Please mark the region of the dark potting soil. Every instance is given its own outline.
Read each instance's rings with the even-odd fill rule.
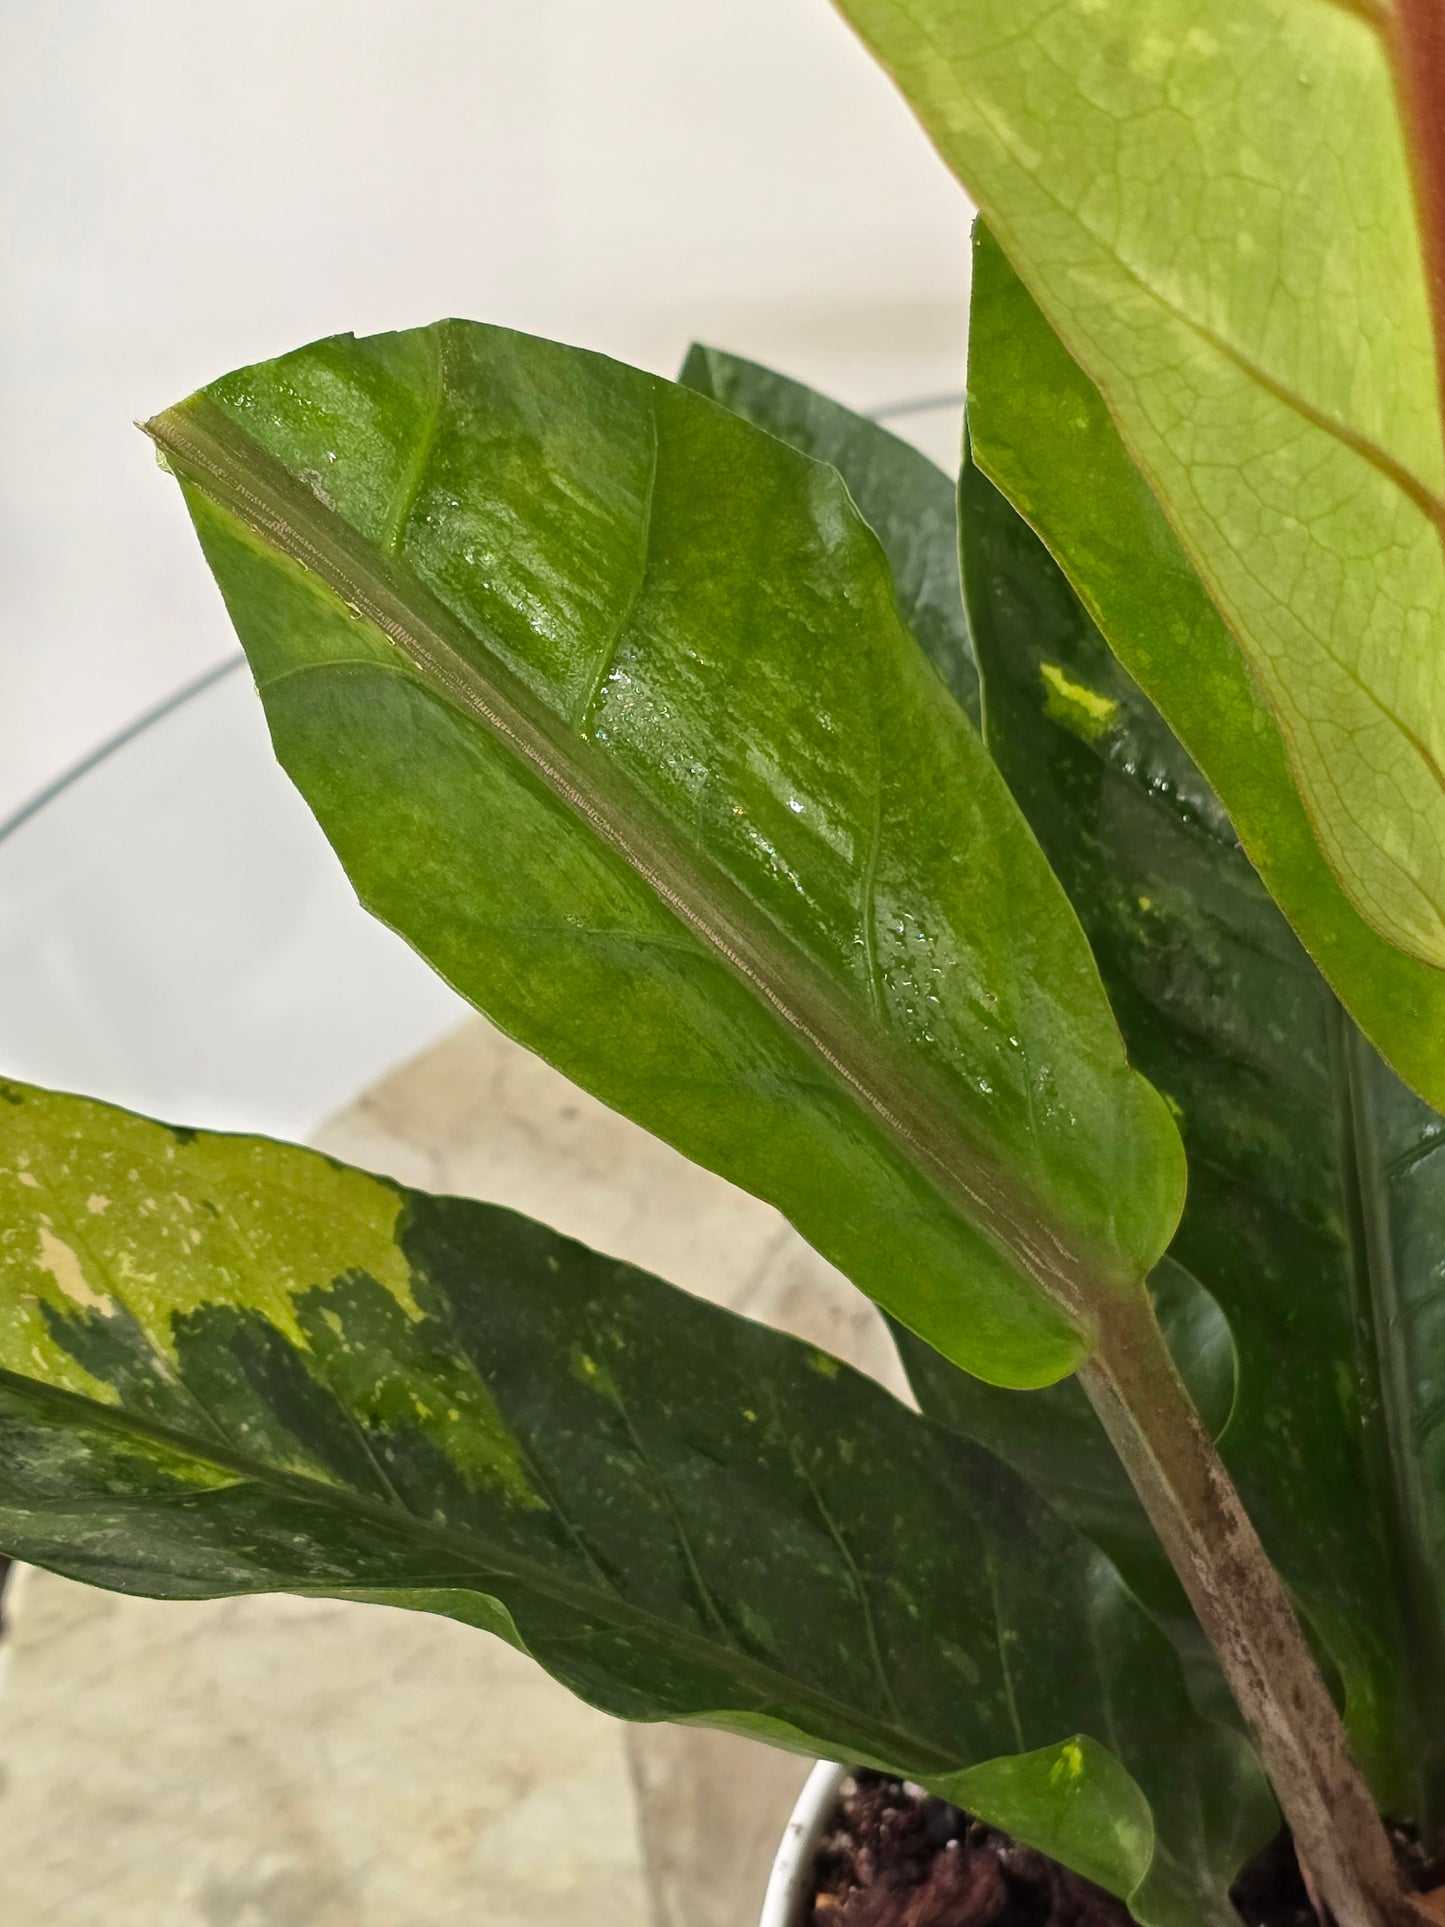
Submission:
[[[1131,1916],[1120,1901],[1033,1850],[947,1804],[884,1776],[861,1772],[851,1781],[815,1859],[815,1893],[808,1927],[1131,1927]],[[1245,1927],[1319,1927],[1288,1836],[1284,1834],[1250,1863],[1232,1893]],[[1430,1865],[1403,1834],[1395,1844],[1410,1883],[1425,1892],[1445,1880],[1445,1868]]]

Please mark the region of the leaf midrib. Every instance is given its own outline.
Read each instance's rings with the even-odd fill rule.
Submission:
[[[1077,1329],[1091,1323],[1082,1282],[1100,1270],[1094,1255],[1076,1250],[928,1084],[934,1080],[924,1064],[899,1065],[894,1048],[789,939],[765,921],[740,889],[695,844],[683,842],[656,807],[597,747],[550,712],[500,658],[488,639],[452,616],[406,567],[381,554],[203,394],[147,422],[144,428],[183,477],[279,555],[305,570],[390,641],[421,685],[494,735],[646,884],[687,928],[732,969],[882,1127],[938,1193],[1028,1276]],[[485,673],[472,657],[481,650]]]
[[[842,1727],[872,1749],[881,1765],[910,1766],[934,1776],[960,1770],[967,1764],[913,1733],[882,1722],[721,1641],[708,1639],[610,1592],[594,1590],[513,1552],[498,1553],[458,1529],[423,1519],[409,1510],[398,1511],[355,1490],[247,1458],[239,1451],[210,1443],[199,1445],[187,1433],[0,1367],[0,1383],[39,1407],[53,1407],[65,1419],[78,1412],[86,1423],[128,1440],[169,1448],[197,1465],[236,1475],[250,1484],[300,1498],[323,1510],[340,1510],[463,1559],[478,1577],[464,1580],[453,1573],[370,1590],[456,1589],[491,1596],[488,1580],[511,1580],[593,1621],[604,1621],[724,1672],[773,1703],[817,1720],[825,1733]],[[304,1583],[314,1591],[318,1581],[306,1576]]]

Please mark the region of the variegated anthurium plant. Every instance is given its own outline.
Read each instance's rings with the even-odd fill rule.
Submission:
[[[984,213],[975,240],[967,444],[955,484],[882,429],[751,363],[697,348],[675,384],[577,350],[471,322],[325,342],[225,377],[150,423],[251,660],[279,759],[313,808],[363,901],[507,1033],[691,1157],[773,1203],[893,1320],[920,1411],[840,1364],[494,1206],[422,1195],[298,1148],[159,1125],[80,1098],[0,1086],[0,1545],[94,1584],[175,1598],[279,1588],[444,1612],[517,1644],[579,1695],[622,1717],[703,1722],[907,1774],[1101,1882],[1147,1927],[1226,1927],[1231,1880],[1285,1818],[1335,1927],[1396,1927],[1427,1916],[1398,1878],[1382,1815],[1437,1848],[1445,1835],[1445,1180],[1445,557],[1440,355],[1445,333],[1445,4],[1418,0],[843,0]]]

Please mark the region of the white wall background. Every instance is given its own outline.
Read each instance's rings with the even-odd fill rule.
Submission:
[[[242,0],[4,0],[0,31],[0,818],[97,742],[234,647],[174,497],[132,424],[227,368],[338,330],[377,331],[457,313],[550,333],[671,373],[694,334],[760,357],[862,405],[961,385],[968,209],[888,85],[821,0]]]

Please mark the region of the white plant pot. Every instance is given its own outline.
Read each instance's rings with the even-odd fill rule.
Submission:
[[[803,1927],[806,1909],[811,1896],[811,1876],[815,1854],[834,1811],[850,1769],[832,1762],[820,1760],[813,1768],[794,1807],[775,1858],[765,1895],[759,1927]]]

